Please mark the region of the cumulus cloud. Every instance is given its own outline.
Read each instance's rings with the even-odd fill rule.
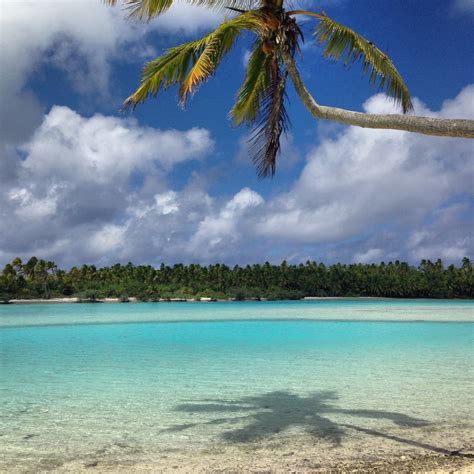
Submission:
[[[0,248],[14,252],[45,248],[47,241],[60,252],[65,247],[52,245],[57,240],[66,241],[81,254],[96,257],[104,254],[105,250],[118,251],[127,228],[122,225],[131,219],[139,219],[153,210],[165,215],[177,212],[173,192],[159,192],[163,186],[163,178],[177,164],[185,161],[202,159],[212,151],[214,143],[208,130],[196,128],[183,131],[158,129],[140,126],[135,119],[124,119],[97,114],[87,119],[67,107],[54,106],[29,141],[17,149],[21,158],[15,160],[16,169],[0,190]]]
[[[448,261],[459,261],[465,256],[472,255],[474,234],[472,226],[472,214],[473,210],[468,202],[465,201],[444,207],[433,212],[431,222],[428,222],[411,232],[406,244],[410,257],[414,260],[418,261],[424,258],[429,259],[437,256]]]
[[[194,236],[191,238],[189,248],[192,254],[199,254],[207,260],[212,259],[215,254],[224,255],[228,258],[230,252],[235,251],[237,246],[243,243],[242,234],[246,234],[248,229],[239,229],[246,216],[264,203],[264,199],[256,192],[248,188],[244,188],[235,195],[225,204],[217,215],[209,215],[205,217],[201,221]]]
[[[23,220],[35,220],[48,218],[56,213],[57,205],[57,200],[56,185],[52,189],[48,189],[45,196],[37,198],[29,189],[20,187],[11,189],[8,194],[8,198],[15,204],[15,214]]]
[[[369,130],[353,127],[349,127],[334,139],[326,139],[310,153],[307,163],[298,181],[290,192],[277,198],[269,204],[270,210],[258,225],[258,232],[265,237],[308,244],[324,243],[351,238],[361,233],[374,232],[379,225],[388,224],[403,228],[419,224],[430,212],[457,195],[470,192],[474,178],[474,168],[466,165],[472,157],[472,145],[469,140],[456,140],[445,138],[429,137],[403,132],[383,130]],[[428,110],[418,101],[416,105],[418,114],[465,117],[471,114],[474,88],[468,87],[460,93],[456,99],[445,103],[438,115]],[[364,106],[367,112],[376,113],[390,111],[391,107],[383,96],[377,95],[368,100]]]
[[[221,10],[209,9],[197,6],[190,5],[186,3],[175,2],[171,9],[154,21],[159,32],[168,33],[194,34],[204,29],[210,28],[219,24],[228,12]]]
[[[111,252],[115,252],[126,245],[124,241],[126,230],[126,226],[123,226],[111,224],[106,224],[106,225],[92,233],[87,240],[87,245],[98,255],[103,255]]]
[[[50,1],[27,2],[23,1],[2,2],[0,20],[0,44],[2,73],[0,81],[0,98],[2,105],[0,119],[3,139],[16,142],[27,138],[41,120],[42,111],[38,101],[31,91],[25,90],[27,80],[47,58],[48,54],[56,64],[71,72],[71,77],[75,77],[73,72],[80,73],[80,78],[76,76],[76,84],[86,84],[90,87],[94,86],[99,92],[103,92],[108,79],[108,66],[107,57],[121,43],[132,37],[134,26],[121,21],[119,12],[105,7],[98,2]],[[81,72],[75,65],[79,59],[84,59],[85,65]],[[88,80],[83,80],[86,73]],[[52,50],[53,45],[58,46]]]
[[[125,119],[97,114],[89,118],[84,117],[67,107],[54,106],[35,133],[31,141],[20,148],[27,156],[22,166],[28,172],[38,178],[46,179],[52,175],[61,182],[85,182],[103,185],[109,183],[120,183],[129,176],[132,171],[150,171],[158,164],[165,169],[169,169],[178,162],[191,159],[199,159],[212,148],[213,143],[208,130],[196,128],[183,132],[175,130],[162,131],[149,127],[141,127],[134,118]]]
[[[108,97],[109,91],[111,60],[122,56],[137,57],[137,51],[141,55],[154,53],[153,49],[146,43],[146,35],[150,32],[193,34],[202,29],[209,28],[218,23],[222,13],[178,3],[168,12],[157,20],[147,24],[126,20],[127,15],[123,8],[111,8],[96,0],[37,0],[33,2],[22,0],[5,0],[0,5],[0,60],[2,71],[0,78],[0,128],[3,142],[18,143],[28,138],[41,121],[43,110],[37,98],[27,87],[29,79],[46,61],[64,71],[73,87],[80,93],[93,93],[95,97]]]
[[[21,157],[0,193],[0,248],[4,259],[35,253],[67,265],[89,261],[102,265],[127,260],[157,264],[161,262],[208,262],[244,263],[268,260],[297,262],[308,258],[325,261],[368,262],[399,259],[416,262],[423,258],[443,258],[450,263],[473,254],[472,229],[474,168],[471,164],[472,144],[467,140],[430,137],[390,130],[370,130],[348,127],[324,137],[308,155],[300,176],[288,191],[265,197],[256,189],[245,188],[226,196],[213,196],[197,176],[183,177],[184,187],[178,188],[169,184],[166,177],[176,163],[203,158],[213,150],[213,142],[206,129],[160,130],[140,126],[135,120],[96,115],[86,118],[66,107],[53,107],[29,142],[17,149]],[[418,114],[464,117],[471,115],[474,87],[468,86],[455,98],[445,102],[439,112],[430,111],[420,101],[416,103]],[[391,111],[391,104],[377,94],[363,105],[368,112]]]
[[[383,249],[379,248],[370,248],[363,252],[359,253],[355,253],[354,256],[353,261],[357,263],[372,263],[379,262],[383,259],[385,254]]]

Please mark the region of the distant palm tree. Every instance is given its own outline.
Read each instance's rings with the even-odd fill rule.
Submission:
[[[410,94],[402,78],[388,56],[369,41],[350,29],[338,23],[323,13],[301,10],[286,10],[284,0],[187,0],[188,3],[217,8],[226,8],[239,14],[233,18],[224,20],[215,30],[200,39],[187,42],[169,49],[161,56],[147,63],[143,70],[141,82],[136,91],[125,100],[125,105],[135,107],[161,90],[175,84],[179,84],[180,103],[184,105],[189,94],[195,91],[200,84],[214,74],[224,55],[229,52],[239,35],[244,31],[251,31],[256,37],[247,67],[246,77],[238,93],[236,102],[231,111],[232,120],[236,125],[245,124],[255,126],[250,147],[259,176],[274,175],[281,136],[288,128],[288,117],[285,109],[286,83],[289,75],[302,102],[314,117],[362,127],[403,130],[431,135],[474,138],[474,120],[438,119],[396,114],[385,115],[360,113],[337,108],[319,105],[305,87],[294,61],[304,37],[294,17],[305,15],[315,18],[318,23],[315,32],[316,40],[324,46],[324,57],[346,64],[361,61],[364,72],[368,74],[370,82],[375,83],[402,108],[404,114],[412,109]],[[172,6],[174,0],[124,0],[132,17],[148,20],[165,12]],[[109,4],[115,5],[119,0],[104,0]]]

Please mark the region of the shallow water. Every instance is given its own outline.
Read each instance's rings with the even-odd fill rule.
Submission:
[[[31,470],[85,466],[106,459],[110,466],[161,461],[187,455],[223,455],[260,449],[262,457],[287,449],[317,450],[320,459],[369,453],[382,456],[402,450],[451,450],[469,447],[471,442],[473,402],[473,302],[431,301],[344,300],[308,302],[194,304],[15,305],[0,306],[0,456],[5,470]]]
[[[204,321],[247,320],[309,320],[400,321],[447,321],[451,322],[474,321],[474,300],[415,300],[377,299],[326,299],[322,300],[253,302],[173,303],[153,303],[53,304],[15,305],[0,305],[0,327],[11,326],[61,325],[68,324],[98,324],[111,323]]]

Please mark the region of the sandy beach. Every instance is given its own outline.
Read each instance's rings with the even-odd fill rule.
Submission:
[[[73,461],[54,467],[45,459],[40,468],[62,473],[71,472],[114,472],[118,473],[141,472],[211,473],[215,474],[248,473],[369,473],[433,473],[440,474],[455,473],[466,474],[474,472],[474,459],[462,456],[447,456],[439,454],[406,454],[385,458],[362,456],[358,459],[341,459],[330,462],[321,460],[315,453],[313,448],[313,452],[295,453],[288,450],[273,453],[270,459],[265,456],[258,450],[248,453],[235,451],[230,458],[225,458],[217,453],[201,454],[195,457],[191,454],[184,456],[163,455],[161,460],[137,462],[120,462],[96,459],[86,463]]]
[[[8,454],[4,460],[2,472],[27,472],[50,471],[61,473],[72,472],[103,472],[126,473],[134,472],[185,473],[354,473],[474,473],[474,439],[468,425],[451,430],[429,427],[408,428],[402,427],[367,429],[355,424],[343,425],[345,436],[340,443],[333,441],[331,432],[305,433],[297,427],[268,436],[261,436],[251,442],[224,442],[221,437],[216,437],[213,445],[201,446],[184,425],[169,433],[168,439],[181,438],[186,444],[185,450],[168,443],[153,446],[138,442],[131,436],[118,441],[105,444],[79,456],[68,453],[64,446],[59,448],[57,452],[40,458],[25,449],[21,461],[17,458],[8,463]]]
[[[0,301],[0,304],[54,304],[87,303],[139,303],[143,301],[135,297],[129,297],[125,301],[120,298],[99,298],[93,301],[77,297],[65,297],[61,298],[56,298],[44,299],[40,298],[28,299],[13,299],[6,301]],[[400,301],[400,298],[376,297],[304,297],[300,301],[349,301],[353,300],[370,301]],[[155,303],[165,303],[202,302],[206,303],[211,302],[236,302],[235,298],[221,299],[217,299],[205,297],[199,298],[162,298],[155,300],[145,301]],[[269,301],[267,298],[248,298],[240,301],[263,301],[261,302]],[[464,299],[451,299],[451,301],[471,301]],[[423,298],[418,301],[427,301],[427,298]],[[432,301],[438,301],[436,298]],[[412,300],[417,302],[417,299]]]
[[[7,304],[52,304],[73,303],[90,302],[87,300],[85,300],[78,297],[66,297],[62,298],[58,298],[42,299],[38,298],[34,299],[13,299],[9,300]],[[95,300],[94,302],[101,303],[108,303],[131,302],[137,302],[137,298],[130,297],[127,301],[123,301],[119,298],[104,298]]]

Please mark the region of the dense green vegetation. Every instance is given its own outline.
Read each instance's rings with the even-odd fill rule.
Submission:
[[[97,268],[93,265],[74,267],[67,271],[59,269],[55,263],[32,257],[25,264],[18,257],[3,268],[0,278],[0,300],[4,301],[16,298],[43,298],[77,296],[88,299],[136,297],[140,299],[153,301],[162,298],[184,298],[203,297],[243,299],[247,298],[298,299],[307,296],[355,296],[433,298],[474,298],[474,275],[472,263],[468,258],[464,258],[460,267],[452,265],[445,267],[440,259],[435,262],[423,260],[417,268],[400,261],[377,264],[326,265],[309,261],[298,265],[289,265],[284,261],[279,265],[266,264],[232,268],[221,264],[206,266],[192,264],[188,266],[177,264],[171,267],[163,264],[157,269],[150,266],[134,266],[131,262],[126,265],[117,264],[110,267]]]

